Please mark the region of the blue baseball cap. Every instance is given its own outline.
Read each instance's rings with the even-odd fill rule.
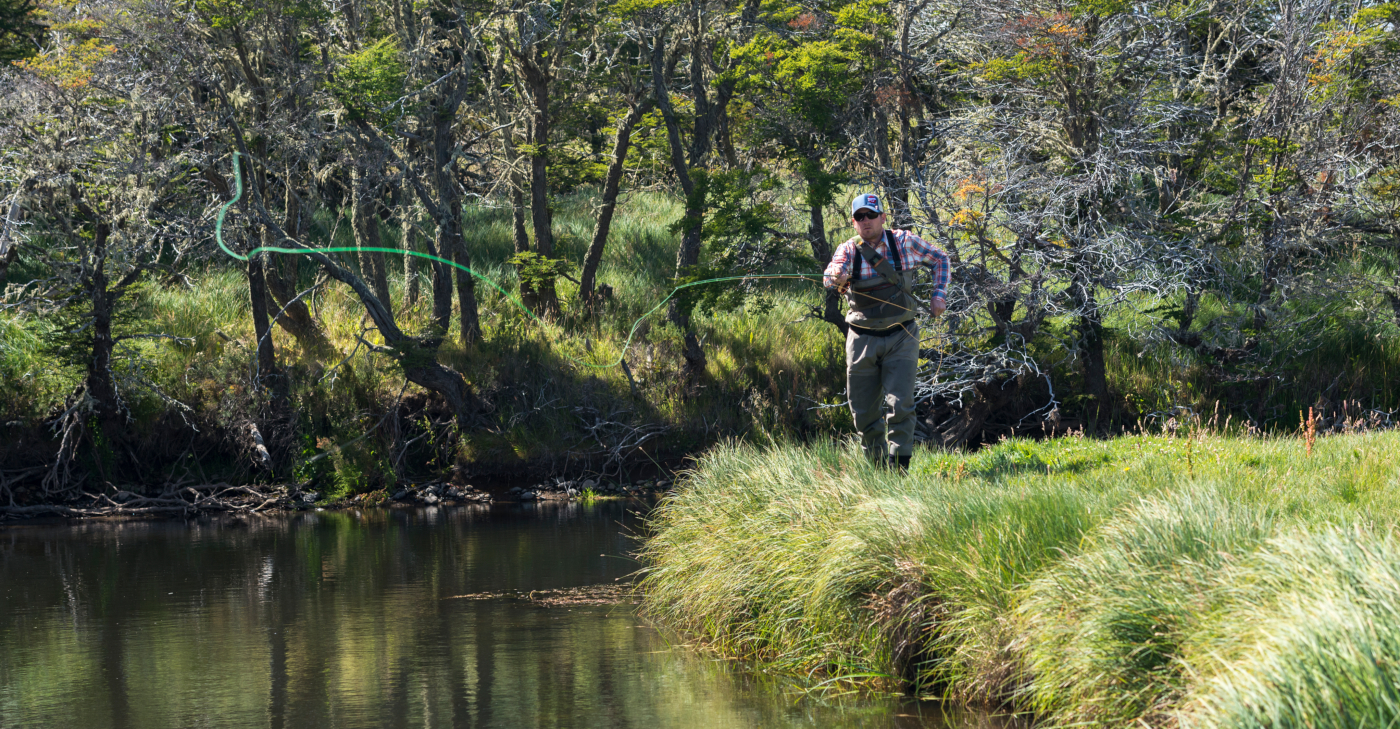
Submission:
[[[867,209],[877,213],[883,213],[884,211],[879,198],[875,193],[862,193],[854,197],[851,203],[851,213],[853,217],[860,209]]]

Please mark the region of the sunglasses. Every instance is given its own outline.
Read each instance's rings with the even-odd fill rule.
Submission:
[[[873,219],[877,219],[880,215],[880,213],[861,211],[853,214],[853,219],[856,221],[863,221]]]

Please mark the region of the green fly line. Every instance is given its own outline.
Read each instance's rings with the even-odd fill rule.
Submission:
[[[340,253],[377,252],[419,257],[454,267],[465,272],[488,285],[510,301],[530,318],[541,324],[543,329],[544,322],[518,298],[487,277],[462,264],[434,255],[417,251],[380,247],[361,247],[287,248],[275,246],[263,246],[252,249],[245,255],[241,255],[230,249],[223,240],[222,229],[226,214],[230,206],[243,197],[243,183],[240,160],[241,152],[234,151],[233,155],[236,189],[235,195],[219,209],[216,222],[216,240],[220,248],[232,258],[243,261],[264,252],[296,255]],[[810,274],[756,274],[711,278],[678,285],[662,300],[634,323],[616,361],[606,364],[597,364],[578,359],[564,352],[559,353],[571,361],[584,366],[602,369],[616,367],[620,365],[633,340],[640,325],[684,289],[707,284],[734,281],[775,278],[795,278],[814,282],[822,277]]]

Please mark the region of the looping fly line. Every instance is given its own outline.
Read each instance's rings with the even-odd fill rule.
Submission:
[[[241,255],[230,249],[223,240],[222,227],[229,207],[244,196],[243,179],[240,160],[241,152],[234,151],[233,156],[236,190],[235,195],[220,208],[216,220],[216,240],[220,248],[232,258],[243,261],[264,252],[296,255],[340,253],[377,252],[413,256],[448,265],[465,272],[488,285],[514,304],[530,318],[543,325],[543,321],[519,299],[490,279],[459,263],[434,255],[417,251],[380,247],[360,247],[288,248],[273,246],[263,246],[251,249],[246,255]],[[818,283],[821,277],[809,274],[757,274],[712,278],[678,285],[660,302],[634,323],[617,359],[608,364],[597,364],[578,359],[563,352],[559,353],[571,361],[584,366],[603,369],[619,366],[630,347],[640,325],[684,289],[707,284],[731,281],[782,278],[798,279]]]

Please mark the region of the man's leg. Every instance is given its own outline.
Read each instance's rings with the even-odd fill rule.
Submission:
[[[897,458],[906,466],[913,449],[915,419],[914,382],[918,367],[919,334],[917,325],[910,321],[904,325],[906,331],[890,335],[888,347],[884,353],[881,370],[887,410],[886,421],[888,428],[888,454],[892,459]]]
[[[862,449],[868,458],[881,459],[885,453],[882,414],[880,353],[879,348],[882,338],[859,334],[852,330],[848,332],[846,343],[848,396],[855,426],[861,438]]]

